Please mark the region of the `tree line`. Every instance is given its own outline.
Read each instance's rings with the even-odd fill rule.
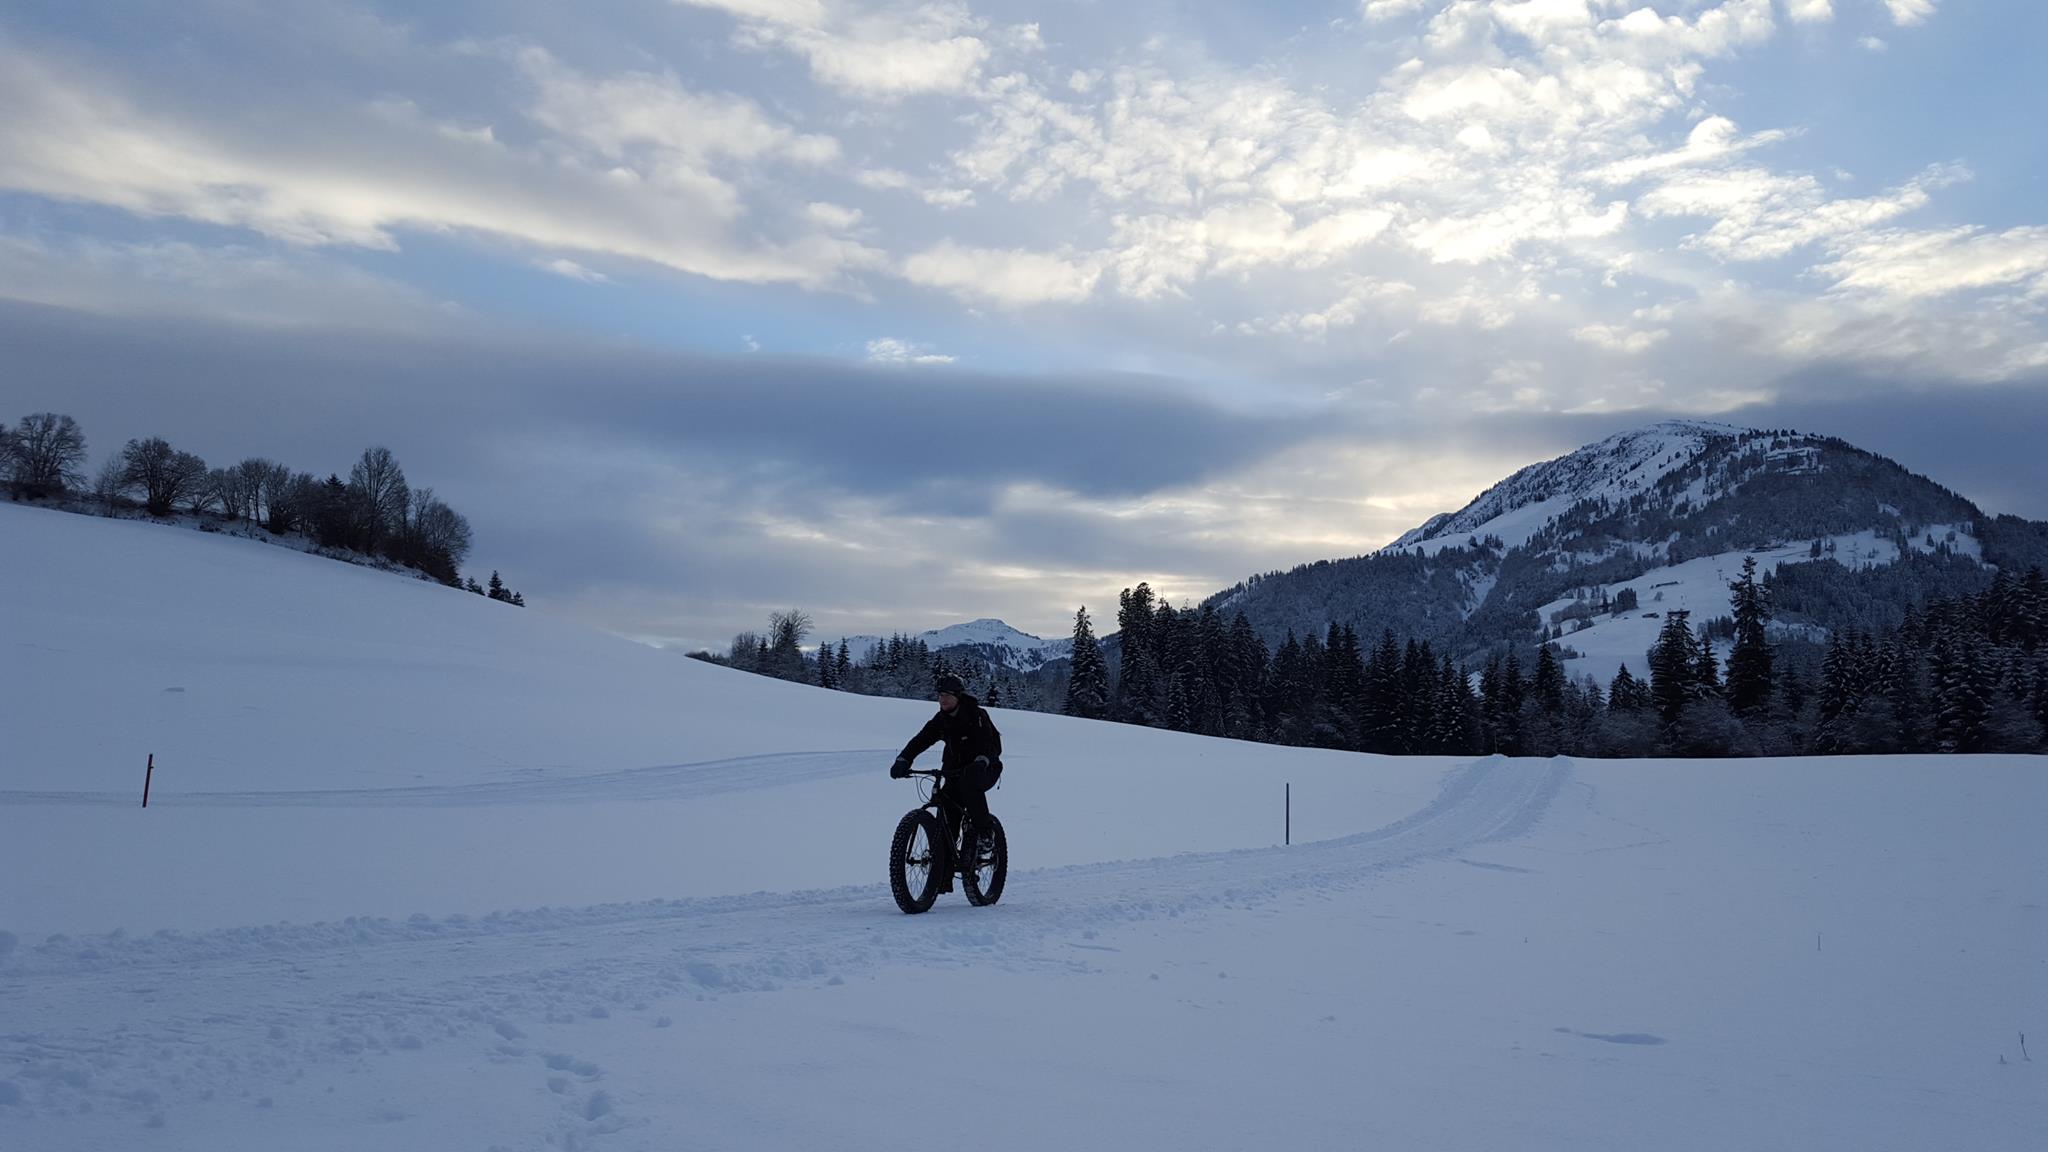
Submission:
[[[742,631],[734,636],[723,654],[703,649],[687,653],[692,658],[766,676],[859,694],[895,698],[928,699],[939,675],[959,674],[985,705],[1045,711],[1058,710],[1045,688],[1045,678],[994,669],[988,663],[935,651],[923,639],[898,633],[878,642],[856,659],[846,638],[805,651],[804,642],[816,628],[812,616],[799,607],[770,614],[766,631]]]
[[[1888,636],[1865,630],[1835,631],[1824,644],[1773,631],[1773,579],[1758,577],[1753,556],[1729,585],[1729,614],[1695,624],[1686,611],[1667,612],[1641,678],[1622,665],[1607,683],[1565,672],[1566,649],[1556,642],[1490,651],[1479,663],[1461,662],[1426,639],[1402,638],[1389,628],[1367,643],[1346,623],[1287,637],[1272,650],[1240,611],[1226,621],[1213,603],[1177,610],[1143,583],[1119,595],[1116,660],[1107,660],[1085,606],[1075,614],[1072,658],[1019,685],[954,666],[913,638],[895,636],[855,661],[844,643],[803,652],[811,618],[799,610],[775,615],[768,634],[742,633],[725,656],[696,655],[739,668],[866,694],[926,698],[941,671],[961,673],[988,703],[1262,742],[1392,754],[1700,757],[2048,751],[2048,588],[2038,567],[2019,579],[2001,571],[1984,592],[1927,601]]]
[[[83,431],[70,415],[46,412],[28,415],[11,427],[0,422],[0,468],[13,499],[96,506],[106,516],[134,507],[157,519],[183,514],[198,519],[202,527],[243,522],[277,536],[302,535],[323,551],[382,558],[416,570],[444,584],[523,606],[524,600],[493,571],[489,588],[459,574],[474,538],[467,519],[438,498],[431,487],[412,487],[390,449],[378,445],[365,450],[344,480],[337,472],[323,478],[256,455],[218,467],[158,436],[129,440],[86,481],[87,446]]]

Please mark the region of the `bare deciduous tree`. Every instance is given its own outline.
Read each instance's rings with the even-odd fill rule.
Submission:
[[[428,551],[442,554],[452,566],[458,567],[467,556],[472,544],[472,533],[466,518],[433,496],[432,489],[423,489],[415,499],[414,527],[423,548]]]
[[[86,456],[85,439],[75,420],[69,415],[45,412],[23,417],[14,429],[7,453],[10,478],[16,493],[32,497],[46,497],[83,484],[81,470]]]
[[[758,634],[751,631],[742,631],[733,637],[729,651],[729,662],[732,667],[750,671],[756,668],[758,661],[758,656],[764,645],[762,637]]]
[[[261,500],[264,510],[264,524],[271,533],[280,534],[292,531],[300,525],[304,509],[299,500],[297,479],[287,465],[272,463],[268,467],[261,482]],[[305,478],[310,484],[311,478],[308,473]]]
[[[199,491],[187,500],[193,514],[216,509],[228,520],[239,519],[242,501],[241,475],[237,468],[216,468],[209,471]]]
[[[770,615],[770,667],[758,670],[784,679],[799,680],[807,679],[801,646],[814,627],[813,618],[801,608],[793,608],[785,612],[775,612]]]
[[[123,460],[119,457],[111,457],[105,461],[97,473],[92,488],[92,496],[101,506],[103,514],[111,516],[130,488]]]
[[[276,465],[264,458],[252,457],[243,460],[235,467],[238,483],[239,506],[233,511],[236,517],[245,518],[253,523],[261,522],[265,517],[266,480]]]
[[[154,516],[170,515],[180,500],[190,498],[194,490],[202,486],[206,476],[204,461],[190,453],[177,451],[161,437],[151,437],[145,440],[129,440],[122,453],[123,477],[128,485],[142,490],[147,510]]]
[[[402,530],[409,504],[409,490],[402,470],[388,448],[377,446],[366,450],[352,470],[349,482],[350,495],[355,504],[358,535],[365,551],[375,552],[386,538]]]

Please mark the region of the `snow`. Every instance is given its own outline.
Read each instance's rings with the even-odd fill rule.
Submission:
[[[2034,1149],[2048,1120],[2041,1037],[2048,1036],[2045,764],[2025,757],[1668,762],[1396,760],[1244,744],[1001,711],[1010,768],[993,804],[1009,825],[1016,869],[1001,905],[979,910],[950,895],[921,918],[897,914],[882,882],[883,845],[912,792],[880,769],[929,706],[832,694],[683,660],[521,610],[261,545],[0,505],[0,992],[0,1147],[44,1150],[884,1148],[957,1111],[981,1148]],[[135,806],[144,750],[158,751],[157,797]],[[1294,845],[1281,846],[1279,791],[1292,783]]]
[[[1625,587],[1637,590],[1638,609],[1617,616],[1595,615],[1589,628],[1574,632],[1570,623],[1559,643],[1580,653],[1562,662],[1567,675],[1575,679],[1590,674],[1605,687],[1624,663],[1637,678],[1648,676],[1647,654],[1671,609],[1689,610],[1694,626],[1731,613],[1729,584],[1739,577],[1745,556],[1755,556],[1759,581],[1783,564],[1809,561],[1813,541],[1805,540],[1766,549],[1727,552],[1650,569],[1634,579],[1605,586],[1610,597]],[[1901,552],[1894,542],[1870,531],[1821,537],[1824,555],[1853,570],[1896,563]],[[1908,543],[1917,550],[1931,552],[1929,538],[1962,554],[1980,556],[1980,545],[1964,525],[1930,525]],[[1548,628],[1553,613],[1579,602],[1567,596],[1541,606],[1538,619]]]
[[[1638,609],[1615,616],[1595,615],[1589,628],[1574,632],[1569,623],[1559,645],[1576,650],[1580,655],[1561,661],[1566,674],[1575,679],[1591,674],[1604,688],[1624,663],[1637,678],[1648,677],[1647,655],[1671,610],[1686,610],[1694,627],[1713,618],[1731,613],[1729,583],[1739,577],[1745,556],[1756,556],[1758,580],[1784,563],[1799,563],[1809,559],[1810,542],[1755,552],[1737,552],[1694,558],[1678,564],[1651,569],[1633,579],[1606,587],[1609,597],[1627,587],[1637,591]],[[1880,543],[1871,534],[1841,538],[1837,558],[1854,568],[1864,546]],[[1540,622],[1549,627],[1552,613],[1577,603],[1564,597],[1539,609]]]
[[[1621,500],[1654,487],[1661,478],[1685,466],[1703,450],[1711,436],[1763,436],[1754,430],[1701,421],[1668,421],[1621,433],[1558,458],[1526,467],[1483,493],[1458,513],[1434,517],[1389,545],[1382,551],[1414,550],[1427,557],[1472,538],[1498,537],[1507,549],[1521,546],[1558,516],[1584,499]],[[1699,499],[1704,492],[1698,479],[1679,499]]]

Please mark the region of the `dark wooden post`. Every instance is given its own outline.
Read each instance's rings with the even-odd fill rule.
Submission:
[[[1285,845],[1291,845],[1291,782],[1286,782],[1285,787]]]
[[[146,769],[145,784],[142,802],[143,809],[148,806],[151,779],[153,775],[153,753],[149,755]]]

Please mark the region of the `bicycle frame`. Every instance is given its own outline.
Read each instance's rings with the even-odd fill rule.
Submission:
[[[924,777],[933,781],[928,792],[923,792],[924,785],[920,785],[923,802],[920,807],[930,809],[938,816],[945,831],[946,841],[944,848],[949,858],[956,858],[960,847],[959,841],[966,809],[949,797],[941,801],[943,779],[945,775],[944,770],[921,770],[912,769],[909,774],[914,777]]]

